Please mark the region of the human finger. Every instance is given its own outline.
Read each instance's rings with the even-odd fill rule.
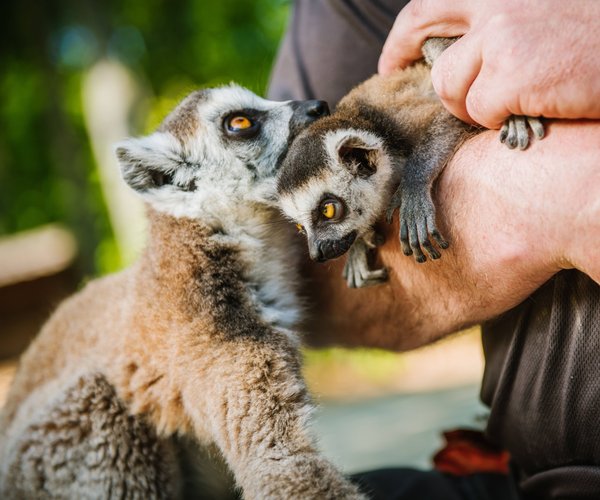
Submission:
[[[469,89],[479,74],[482,65],[481,46],[477,36],[469,33],[461,38],[443,52],[433,64],[431,75],[433,87],[448,111],[463,121],[470,123],[476,122],[469,114],[466,105],[466,99]]]
[[[518,115],[522,114],[517,107],[512,108],[508,104],[507,98],[512,95],[512,91],[509,87],[509,80],[503,80],[504,84],[500,85],[497,78],[492,78],[486,70],[485,64],[483,64],[479,73],[469,88],[465,98],[466,111],[473,120],[483,126],[490,129],[500,129],[507,118],[514,114]]]
[[[398,15],[383,47],[378,66],[379,74],[388,75],[396,69],[403,68],[422,57],[421,46],[426,39],[433,36],[442,37],[450,37],[462,35],[467,31],[471,17],[470,0],[455,0],[451,2],[444,0],[412,0]]]

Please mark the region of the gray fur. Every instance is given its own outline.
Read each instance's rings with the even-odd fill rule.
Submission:
[[[36,416],[24,431],[17,436],[17,440],[6,447],[13,452],[4,458],[3,469],[7,481],[0,486],[0,492],[5,499],[48,499],[52,498],[83,499],[123,498],[143,500],[151,498],[167,500],[178,496],[179,472],[173,444],[168,439],[160,439],[153,428],[146,423],[143,418],[129,415],[127,408],[117,397],[114,389],[101,374],[91,374],[79,378],[69,388],[47,407],[36,408]]]

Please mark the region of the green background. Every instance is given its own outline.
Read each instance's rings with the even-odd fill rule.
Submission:
[[[107,216],[106,202],[102,197],[98,172],[91,150],[82,103],[82,79],[102,59],[118,60],[129,68],[145,92],[131,119],[131,133],[139,134],[151,131],[178,100],[192,89],[235,81],[259,93],[264,93],[270,70],[289,11],[289,2],[278,0],[67,0],[10,0],[4,2],[0,22],[0,236],[55,222],[63,223],[73,231],[79,244],[79,266],[82,273],[89,276],[116,270],[123,265]]]

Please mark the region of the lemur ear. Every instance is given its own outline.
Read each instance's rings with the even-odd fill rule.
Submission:
[[[367,178],[374,174],[377,170],[377,162],[380,156],[379,145],[368,142],[357,136],[350,136],[342,141],[337,148],[338,155],[342,163],[353,175],[363,178]]]
[[[162,133],[156,133],[146,137],[128,139],[117,144],[115,150],[120,166],[123,178],[130,187],[141,193],[167,185],[173,185],[176,171],[180,165],[173,156],[172,145]]]

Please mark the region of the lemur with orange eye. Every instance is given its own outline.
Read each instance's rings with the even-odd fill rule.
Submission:
[[[379,284],[387,279],[387,269],[369,269],[368,252],[379,243],[372,227],[385,212],[389,222],[395,210],[399,209],[401,245],[405,255],[413,255],[418,262],[440,258],[440,251],[449,245],[437,228],[435,208],[431,196],[432,184],[460,144],[479,129],[465,124],[446,111],[432,88],[429,66],[421,62],[385,78],[377,75],[358,86],[342,99],[333,114],[316,122],[301,133],[290,147],[278,177],[278,189],[282,210],[307,237],[310,257],[318,262],[336,258],[348,252],[344,275],[349,287],[361,287]],[[500,133],[500,140],[510,148],[525,149],[529,143],[529,127],[538,140],[544,137],[544,128],[539,119],[513,115],[505,124]],[[457,39],[434,38],[425,42],[423,50],[426,61],[431,64],[440,53]]]
[[[116,150],[125,182],[147,202],[150,231],[147,247],[137,263],[122,272],[93,281],[59,307],[23,356],[0,417],[0,498],[121,498],[142,499],[195,498],[203,494],[193,487],[205,476],[210,483],[216,469],[202,466],[200,447],[210,447],[213,456],[222,456],[245,499],[365,499],[357,487],[320,453],[308,425],[314,409],[301,373],[300,338],[296,327],[303,313],[295,288],[298,281],[296,246],[278,209],[274,176],[292,138],[310,123],[329,111],[320,101],[282,103],[265,100],[237,86],[197,91],[186,98],[151,136],[126,140]],[[205,498],[239,498],[233,488],[205,493]]]

